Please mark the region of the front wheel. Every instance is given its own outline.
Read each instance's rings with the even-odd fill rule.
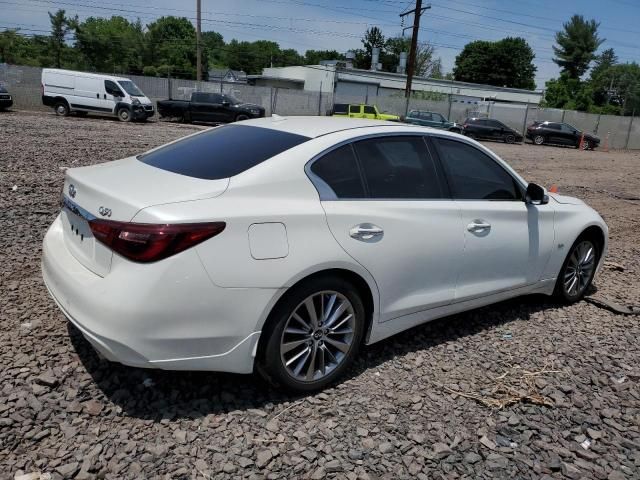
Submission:
[[[582,144],[582,150],[589,150],[592,148],[591,143],[589,140],[584,140]]]
[[[117,115],[118,119],[123,122],[127,122],[131,121],[131,113],[129,109],[123,107],[118,110]]]
[[[572,246],[564,262],[556,283],[554,294],[559,300],[569,304],[574,303],[582,299],[592,282],[595,272],[600,253],[597,245],[592,239],[582,236]]]
[[[57,116],[68,116],[70,112],[69,107],[67,103],[63,101],[60,101],[54,105],[54,110]]]
[[[307,392],[323,388],[341,376],[351,363],[356,355],[364,333],[365,317],[365,310],[357,289],[350,283],[339,278],[327,277],[319,277],[292,289],[272,313],[268,326],[263,333],[265,338],[264,350],[258,362],[258,371],[272,384],[296,391]]]
[[[540,135],[536,135],[533,139],[533,143],[537,145],[541,145],[545,143],[545,140],[544,136]]]
[[[235,117],[235,121],[237,122],[249,119],[249,116],[245,114],[239,114]]]

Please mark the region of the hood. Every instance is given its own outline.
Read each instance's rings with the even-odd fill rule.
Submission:
[[[559,193],[548,193],[549,197],[553,198],[555,201],[561,204],[581,205],[585,205],[585,203],[581,200],[577,198],[558,194]]]
[[[248,103],[239,103],[233,106],[237,107],[247,109],[251,108],[256,109],[264,110],[264,107],[261,106],[256,104]]]

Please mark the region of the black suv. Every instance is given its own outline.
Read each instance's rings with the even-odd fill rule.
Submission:
[[[531,140],[534,144],[539,145],[545,144],[566,145],[579,148],[581,139],[583,132],[569,124],[560,122],[551,122],[545,121],[543,122],[535,122],[527,128],[526,137]],[[600,139],[594,135],[584,132],[584,141],[582,145],[583,149],[587,150],[596,148],[600,144]]]
[[[521,142],[523,138],[521,134],[517,131],[497,120],[481,118],[467,118],[462,126],[462,133],[465,135],[475,139],[483,139],[500,140],[509,143]]]
[[[12,98],[8,91],[2,86],[0,86],[0,110],[3,110],[12,106],[13,102]]]

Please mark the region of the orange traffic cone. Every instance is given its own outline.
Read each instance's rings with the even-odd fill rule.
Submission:
[[[580,150],[583,150],[584,144],[584,133],[582,133],[580,138],[579,147]]]
[[[604,149],[602,149],[606,152],[609,152],[609,140],[610,132],[607,132],[606,139],[605,137]]]
[[[556,193],[558,192],[558,188],[557,185],[553,184],[549,189],[549,192],[552,193]]]

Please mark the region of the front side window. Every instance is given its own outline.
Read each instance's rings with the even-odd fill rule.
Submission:
[[[429,154],[423,139],[417,136],[396,137],[382,137],[358,141],[353,144],[363,173],[370,198],[384,199],[403,198],[410,199],[426,199],[441,198],[442,194],[434,163]]]
[[[338,198],[352,199],[365,197],[364,187],[356,159],[351,145],[345,145],[334,150],[328,153],[313,163],[311,167],[311,171],[328,185],[333,191]]]
[[[352,114],[359,114],[360,112],[360,106],[358,105],[350,105],[349,108],[349,113]]]
[[[443,116],[437,113],[433,113],[432,116],[433,120],[437,122],[444,122],[445,120]]]
[[[433,118],[432,114],[428,112],[422,112],[421,115],[422,120],[431,121]]]
[[[364,113],[367,114],[376,114],[376,111],[374,107],[372,106],[367,105],[365,106],[364,107]]]
[[[348,105],[344,104],[335,104],[333,110],[334,114],[347,114],[348,112]]]
[[[547,128],[555,130],[561,130],[561,128],[559,124],[549,123],[550,124],[546,124]]]
[[[109,80],[105,80],[105,89],[106,93],[116,97],[124,97],[123,93],[122,92],[115,82]]]
[[[513,177],[498,163],[483,152],[468,144],[453,140],[438,138],[434,138],[442,164],[446,172],[454,199],[483,200],[500,200],[513,201],[522,199],[522,194]]]

